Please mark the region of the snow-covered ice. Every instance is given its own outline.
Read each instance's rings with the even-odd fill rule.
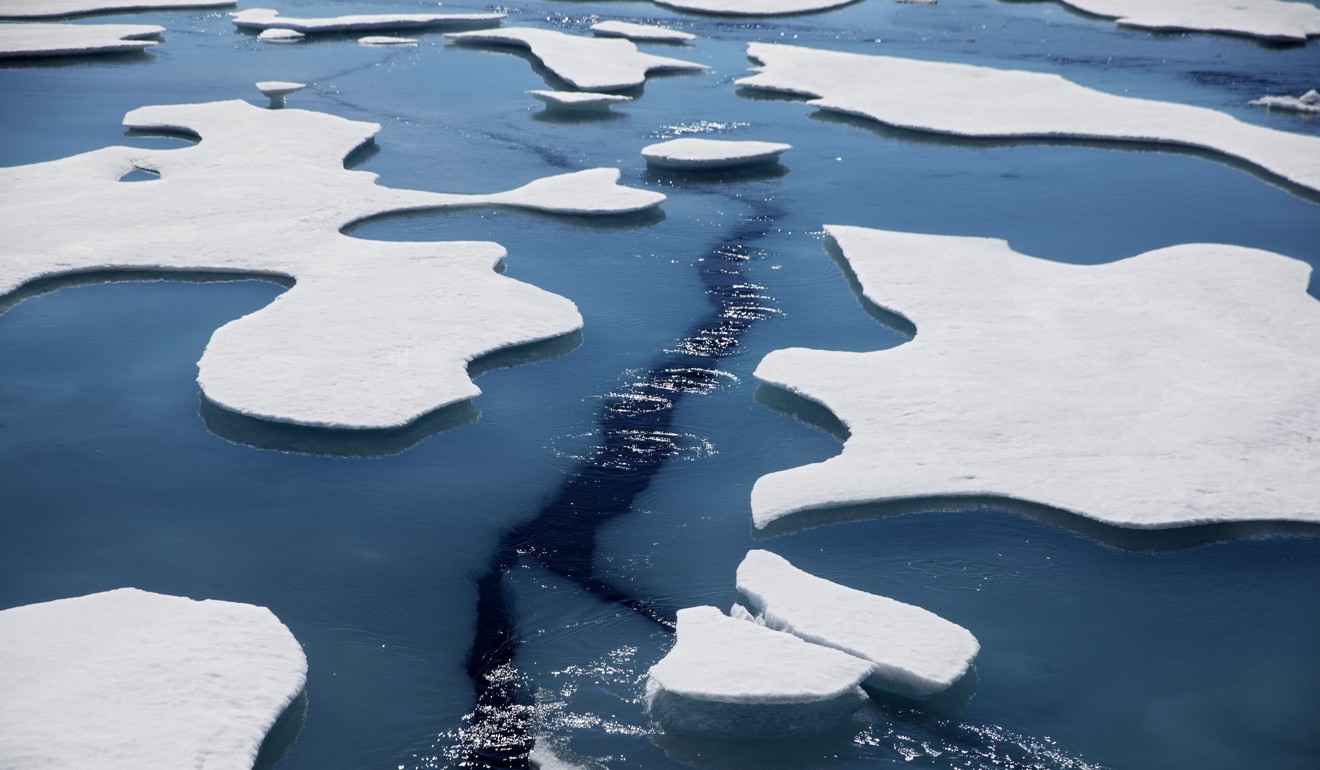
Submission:
[[[129,112],[124,123],[132,129],[192,131],[203,138],[197,146],[173,150],[112,147],[50,162],[0,169],[0,185],[9,192],[0,221],[0,296],[37,279],[97,270],[189,270],[293,277],[297,284],[266,307],[217,330],[200,361],[198,381],[208,398],[231,411],[274,421],[336,428],[382,428],[402,426],[433,410],[480,394],[465,370],[472,359],[503,348],[555,338],[581,328],[581,318],[572,302],[494,272],[506,252],[491,242],[394,243],[353,238],[340,233],[350,223],[389,212],[480,205],[502,205],[568,214],[624,213],[655,207],[664,195],[618,186],[618,169],[595,169],[543,178],[502,193],[464,195],[394,189],[378,185],[375,174],[344,169],[343,159],[378,133],[380,126],[299,109],[267,110],[238,100],[201,104],[146,107]],[[159,181],[126,185],[116,180],[135,167],[160,173]]]
[[[111,12],[168,9],[204,9],[235,6],[238,0],[0,0],[0,18],[49,18]]]
[[[531,90],[526,92],[553,109],[568,111],[605,111],[612,105],[632,101],[632,97],[619,95],[572,91],[538,90]]]
[[[750,550],[736,572],[739,601],[746,606],[745,612],[763,626],[792,634],[807,641],[837,649],[876,664],[865,684],[909,696],[923,697],[944,691],[966,674],[980,646],[970,631],[922,608],[836,584],[800,570],[781,557],[763,550]]]
[[[822,11],[851,4],[860,0],[653,0],[656,4],[690,12],[720,15],[747,16],[774,16],[800,14]]]
[[[1280,42],[1305,42],[1308,37],[1320,36],[1320,8],[1308,3],[1277,0],[1058,0],[1063,4],[1093,15],[1116,20],[1119,25],[1158,31],[1191,31],[1242,35]]]
[[[366,36],[359,38],[357,42],[361,45],[370,46],[417,46],[418,40],[414,38],[410,38],[391,36]]]
[[[101,770],[140,770],[144,768],[195,768],[244,770],[252,767],[267,732],[304,687],[307,665],[303,650],[290,631],[267,608],[227,601],[191,599],[125,588],[90,595],[0,610],[0,765],[9,768],[97,768]]]
[[[286,81],[262,81],[255,84],[259,91],[270,99],[270,107],[275,108],[284,106],[286,96],[301,90],[307,86],[303,83]]]
[[[1250,101],[1250,105],[1301,113],[1306,114],[1320,114],[1320,91],[1313,89],[1307,92],[1300,97],[1282,96],[1266,96]]]
[[[911,234],[854,227],[826,226],[869,301],[914,323],[916,338],[892,350],[850,353],[790,348],[770,353],[754,372],[759,379],[829,408],[850,431],[841,454],[826,461],[765,475],[753,486],[752,503],[755,527],[777,531],[878,512],[874,509],[830,511],[839,506],[933,498],[936,509],[975,507],[980,500],[1006,498],[1040,504],[1122,527],[1153,528],[1251,520],[1320,522],[1320,313],[1320,304],[1306,293],[1311,268],[1302,262],[1261,250],[1218,244],[1178,245],[1104,265],[1071,265],[1025,256],[998,239]]]
[[[438,13],[416,14],[370,14],[317,18],[298,18],[281,16],[276,9],[254,8],[231,13],[232,24],[242,29],[263,30],[278,28],[296,30],[305,34],[450,27],[465,27],[498,24],[506,15],[501,13]]]
[[[497,30],[477,31],[446,34],[449,39],[462,43],[510,45],[528,49],[548,69],[575,88],[586,91],[611,91],[624,90],[642,85],[650,71],[706,69],[705,65],[641,52],[631,41],[617,38],[600,38],[571,35],[557,31],[528,28],[506,28]]]
[[[269,42],[278,42],[282,43],[302,41],[306,39],[306,35],[293,29],[272,28],[261,31],[257,36],[258,40]]]
[[[640,151],[648,163],[654,166],[683,169],[716,169],[763,164],[776,162],[782,153],[792,148],[789,144],[755,141],[739,141],[684,137],[646,146]]]
[[[160,43],[158,39],[165,31],[163,27],[151,25],[34,23],[0,24],[0,58],[19,58],[128,53],[138,52]]]
[[[751,43],[747,54],[762,65],[755,75],[736,81],[742,87],[813,97],[808,103],[825,110],[866,117],[898,127],[970,137],[1112,140],[1163,143],[1200,148],[1239,158],[1302,187],[1320,191],[1320,138],[1258,127],[1206,108],[1112,95],[1080,86],[1057,75],[882,56],[835,52],[787,45]]]
[[[714,607],[704,606],[679,610],[676,643],[669,653],[649,670],[646,697],[648,712],[667,733],[744,739],[821,732],[839,725],[865,700],[858,684],[870,674],[874,664],[848,654],[801,640],[794,636],[725,615]]]
[[[592,32],[598,36],[609,37],[623,37],[634,41],[653,42],[685,42],[697,38],[693,34],[677,30],[661,27],[614,20],[610,20],[593,24],[590,28]]]

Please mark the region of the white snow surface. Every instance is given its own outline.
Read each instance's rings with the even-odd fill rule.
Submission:
[[[203,137],[197,146],[171,150],[112,147],[45,163],[0,169],[0,187],[8,191],[0,220],[0,296],[38,279],[98,270],[208,271],[293,277],[297,284],[266,307],[217,330],[200,360],[198,381],[208,398],[233,411],[268,420],[336,428],[400,427],[437,408],[480,394],[465,370],[472,358],[514,345],[553,338],[579,329],[582,320],[572,302],[494,272],[505,251],[492,242],[393,243],[353,238],[339,232],[350,223],[381,213],[486,204],[570,214],[626,213],[658,206],[664,195],[619,186],[617,169],[595,169],[537,179],[517,189],[493,194],[465,195],[394,189],[378,185],[375,173],[345,170],[342,159],[377,134],[380,126],[303,110],[267,110],[240,101],[146,107],[129,112],[124,125],[134,129],[191,131]],[[129,185],[116,181],[134,167],[159,172],[159,180]]]
[[[879,352],[773,351],[757,367],[756,378],[828,407],[851,432],[840,455],[826,461],[765,475],[753,487],[752,504],[755,527],[808,526],[830,517],[830,507],[935,497],[944,509],[987,497],[1026,500],[1122,527],[1151,528],[1253,520],[1320,521],[1320,303],[1306,294],[1310,266],[1267,251],[1217,244],[1181,244],[1103,265],[1070,265],[1022,255],[997,239],[912,234],[854,227],[826,226],[870,301],[913,322],[918,333],[911,342]]]
[[[155,10],[160,9],[200,9],[236,6],[236,0],[0,0],[0,18],[48,18],[110,12]]]
[[[125,588],[96,594],[0,610],[0,767],[138,770],[145,768],[203,768],[207,770],[251,769],[266,735],[278,717],[304,688],[307,666],[303,650],[289,630],[265,607],[217,600],[200,601]]]
[[[1056,75],[891,57],[835,52],[787,45],[751,43],[748,56],[762,63],[755,75],[736,81],[742,87],[813,97],[808,103],[825,110],[866,117],[898,127],[971,137],[1070,138],[1162,143],[1200,148],[1239,158],[1302,187],[1320,191],[1320,138],[1279,131],[1244,123],[1226,114],[1205,108],[1105,94],[1073,83]]]
[[[793,148],[789,144],[754,141],[739,141],[684,137],[646,146],[640,152],[651,165],[675,168],[698,169],[716,169],[775,162],[783,152]]]
[[[1313,89],[1307,92],[1300,97],[1282,96],[1266,96],[1250,101],[1250,105],[1282,110],[1306,114],[1320,114],[1320,91]]]
[[[264,30],[277,28],[294,30],[308,34],[318,33],[408,29],[479,24],[495,24],[506,16],[501,13],[439,13],[417,14],[370,14],[315,18],[282,17],[277,10],[264,8],[252,8],[231,13],[231,20],[234,25],[242,29]]]
[[[555,108],[569,110],[604,110],[615,104],[633,101],[632,97],[619,95],[572,91],[538,90],[531,90],[527,93],[542,102]]]
[[[705,65],[682,60],[643,53],[631,41],[617,38],[600,38],[571,35],[557,31],[528,28],[504,28],[506,29],[450,33],[445,36],[459,42],[516,46],[526,48],[548,69],[575,88],[585,91],[616,91],[641,86],[651,71],[706,69]]]
[[[301,90],[305,88],[306,84],[297,82],[283,81],[262,81],[254,84],[262,94],[271,97],[282,97]]]
[[[810,642],[834,648],[875,663],[875,670],[866,681],[868,685],[910,696],[929,696],[946,689],[966,674],[980,646],[970,631],[927,610],[889,598],[845,587],[802,571],[778,555],[762,550],[751,550],[737,569],[737,587],[741,600],[746,603],[751,617],[765,627],[789,633]]]
[[[269,42],[295,42],[304,40],[307,36],[302,33],[291,29],[271,28],[262,31],[257,36],[258,40]]]
[[[1320,8],[1304,2],[1288,2],[1281,0],[1059,0],[1063,4],[1100,17],[1116,19],[1118,25],[1160,31],[1191,31],[1243,35],[1281,42],[1305,42],[1308,37],[1320,36]]]
[[[165,32],[164,28],[156,25],[35,23],[34,23],[0,24],[0,58],[18,58],[127,53],[137,52],[158,44],[157,38]]]
[[[690,12],[720,15],[745,16],[774,16],[800,14],[822,11],[851,4],[859,0],[653,0],[656,4]]]
[[[621,37],[636,41],[653,42],[685,42],[697,38],[693,34],[677,30],[661,27],[614,20],[610,20],[593,24],[590,28],[593,33],[599,36],[610,37]]]
[[[413,38],[398,37],[392,36],[366,36],[359,38],[357,42],[361,45],[370,46],[402,46],[417,45],[418,40]]]

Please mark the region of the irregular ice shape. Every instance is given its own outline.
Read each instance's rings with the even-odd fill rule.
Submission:
[[[923,697],[943,691],[965,675],[980,648],[976,638],[966,629],[922,608],[843,586],[801,571],[779,556],[763,550],[750,550],[737,571],[737,590],[751,617],[768,628],[790,633],[807,641],[840,650],[876,664],[865,684],[905,695]]]
[[[557,110],[572,111],[605,111],[613,104],[633,101],[632,97],[606,94],[570,91],[538,90],[531,90],[526,92],[540,101]]]
[[[1320,91],[1312,89],[1300,97],[1282,96],[1266,96],[1250,101],[1250,105],[1301,113],[1306,114],[1320,114]]]
[[[697,38],[693,34],[668,28],[612,20],[596,23],[590,27],[591,31],[598,36],[609,37],[621,37],[635,41],[652,42],[685,42]]]
[[[257,36],[258,40],[269,42],[295,42],[304,40],[307,36],[302,33],[292,29],[271,28],[262,31]]]
[[[358,15],[318,18],[304,18],[282,17],[276,9],[254,8],[231,13],[232,23],[241,29],[264,30],[278,28],[295,30],[306,34],[321,33],[465,26],[496,24],[506,16],[500,13],[383,14]]]
[[[126,53],[139,52],[160,42],[158,38],[165,32],[164,28],[154,25],[31,23],[17,24],[0,24],[0,58],[21,58]]]
[[[796,637],[723,615],[718,609],[706,606],[678,611],[677,640],[672,650],[649,670],[646,699],[648,712],[669,734],[745,738],[824,732],[844,720],[865,700],[858,684],[872,672],[874,665],[851,655],[804,641]]]
[[[414,46],[418,44],[418,39],[389,36],[366,36],[358,39],[358,44],[366,46]]]
[[[835,8],[851,4],[859,0],[653,0],[656,4],[686,11],[719,15],[748,16],[772,16],[811,13]]]
[[[302,90],[307,86],[303,83],[282,81],[263,81],[255,84],[261,93],[269,98],[271,108],[284,107],[286,95]]]
[[[545,67],[577,89],[587,91],[607,91],[622,90],[642,85],[651,71],[706,69],[705,65],[640,52],[629,40],[585,37],[566,34],[558,31],[527,28],[508,28],[498,30],[450,33],[445,36],[460,43],[499,44],[527,48]]]
[[[1157,142],[1207,149],[1241,159],[1300,186],[1320,191],[1320,139],[1246,124],[1226,114],[1199,107],[1110,95],[1081,86],[1054,75],[967,65],[835,52],[786,45],[751,43],[748,56],[762,63],[756,75],[736,81],[742,87],[816,97],[807,103],[825,110],[863,116],[898,127],[974,137],[1110,139],[1137,142]]]
[[[144,768],[252,768],[263,740],[277,718],[304,688],[307,666],[303,650],[291,633],[267,608],[225,601],[201,601],[125,588],[114,591],[0,610],[0,764],[14,768],[85,768],[136,770]]]
[[[1231,34],[1255,37],[1278,42],[1305,42],[1308,37],[1320,36],[1320,9],[1307,3],[1269,0],[1060,0],[1063,4],[1096,16],[1115,19],[1118,25],[1160,31],[1186,31]]]
[[[183,9],[227,7],[237,5],[236,0],[0,0],[0,18],[47,18],[122,11],[140,11],[162,9]]]
[[[828,225],[868,300],[915,323],[916,338],[892,350],[858,353],[795,349],[772,351],[754,372],[758,378],[828,407],[852,433],[839,457],[763,476],[753,488],[752,505],[756,528],[810,525],[838,506],[935,497],[943,509],[1003,497],[1043,504],[1120,527],[1152,528],[1251,520],[1320,521],[1320,304],[1306,293],[1311,268],[1299,261],[1255,249],[1213,244],[1179,245],[1105,265],[1083,266],[1045,261],[1014,252],[1002,240],[903,233]]]
[[[788,144],[754,141],[733,141],[686,137],[650,145],[642,149],[641,153],[652,166],[685,169],[719,169],[776,162],[782,153],[793,148]]]
[[[239,101],[148,107],[130,112],[124,123],[134,129],[191,131],[203,137],[198,146],[171,150],[112,147],[51,162],[0,169],[0,187],[7,191],[0,223],[0,296],[36,279],[93,270],[193,270],[290,276],[298,283],[264,309],[225,325],[213,336],[199,364],[199,383],[209,399],[232,411],[274,421],[336,428],[382,428],[403,426],[432,410],[479,394],[465,370],[471,359],[502,348],[558,337],[580,328],[582,320],[572,302],[493,272],[505,250],[490,242],[393,243],[350,238],[339,231],[354,221],[390,212],[476,205],[505,205],[571,214],[623,213],[655,207],[664,195],[617,186],[617,169],[595,169],[536,180],[515,190],[487,195],[460,195],[393,189],[377,185],[375,174],[344,169],[343,157],[373,138],[380,126],[302,110],[267,110]],[[134,167],[158,172],[162,178],[149,184],[125,185],[116,180]]]

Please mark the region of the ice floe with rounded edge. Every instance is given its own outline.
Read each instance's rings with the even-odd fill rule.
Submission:
[[[445,37],[460,43],[510,45],[528,49],[548,69],[575,88],[586,91],[611,91],[624,90],[642,85],[650,71],[703,70],[707,65],[644,53],[629,40],[614,38],[599,38],[571,35],[557,31],[527,28],[506,28],[497,30],[450,33]]]
[[[0,0],[0,18],[48,18],[114,12],[141,11],[165,9],[205,9],[235,6],[237,0]]]
[[[813,643],[834,648],[876,664],[865,685],[909,696],[924,697],[946,690],[965,675],[979,650],[979,643],[968,630],[927,610],[889,598],[849,588],[802,571],[778,555],[762,550],[751,550],[737,569],[737,588],[744,615],[771,629],[788,633]]]
[[[1105,94],[1070,82],[1057,75],[891,57],[835,52],[787,45],[751,43],[748,56],[762,64],[755,75],[736,81],[742,87],[813,97],[808,104],[827,110],[870,118],[892,126],[961,136],[1058,140],[1066,138],[1164,143],[1208,150],[1241,159],[1296,185],[1320,192],[1320,138],[1259,127],[1207,108]]]
[[[307,85],[303,83],[284,81],[262,81],[255,84],[259,91],[270,99],[270,107],[275,108],[284,106],[286,96],[304,89]]]
[[[1189,31],[1241,35],[1279,42],[1305,42],[1308,37],[1320,36],[1320,8],[1304,2],[1289,2],[1278,0],[1058,0],[1063,4],[1092,15],[1115,20],[1121,26],[1159,31]]]
[[[296,30],[290,29],[274,28],[270,28],[262,31],[257,35],[257,39],[266,42],[278,42],[282,43],[302,41],[306,39],[306,35]]]
[[[572,91],[540,90],[530,90],[526,92],[553,109],[568,111],[603,111],[615,104],[633,101],[632,97],[619,95]]]
[[[1300,97],[1282,96],[1266,96],[1250,101],[1250,105],[1301,113],[1306,114],[1320,114],[1320,91],[1313,89],[1307,92]]]
[[[277,10],[264,8],[252,8],[231,13],[231,22],[240,29],[263,30],[278,28],[295,30],[307,34],[400,29],[413,29],[498,24],[506,15],[501,13],[371,14],[351,15],[317,18],[282,17]]]
[[[158,44],[165,28],[154,25],[35,23],[0,24],[0,58],[24,58],[132,53],[139,52]]]
[[[138,770],[145,768],[252,768],[267,732],[304,687],[308,667],[302,648],[289,630],[265,607],[226,601],[192,599],[125,588],[100,593],[0,610],[0,734],[0,763],[8,767],[57,767]]]
[[[940,509],[976,507],[988,500],[1008,498],[1046,506],[1121,527],[1158,528],[1241,521],[1320,521],[1320,325],[1320,303],[1306,293],[1311,270],[1305,263],[1261,250],[1219,244],[1181,244],[1104,265],[1072,265],[1025,256],[998,239],[911,234],[854,227],[826,226],[870,302],[915,324],[915,339],[889,351],[853,352],[789,349],[772,352],[757,366],[756,378],[827,407],[850,432],[840,455],[823,462],[769,474],[757,480],[752,493],[754,525],[779,531],[830,520],[832,507],[933,498]]]
[[[697,37],[693,34],[677,30],[661,27],[614,20],[610,20],[593,24],[590,28],[595,35],[605,37],[620,37],[640,42],[673,42],[678,43],[690,41]]]
[[[0,296],[38,279],[99,270],[205,271],[292,277],[297,283],[268,306],[222,327],[213,335],[199,363],[198,380],[205,395],[222,408],[261,419],[332,428],[386,428],[403,426],[436,409],[479,395],[466,370],[472,359],[509,347],[557,338],[579,329],[582,322],[573,302],[494,272],[506,252],[491,242],[394,243],[351,238],[340,231],[351,223],[382,214],[481,205],[504,205],[565,214],[614,214],[650,209],[664,200],[663,194],[618,186],[618,169],[594,169],[539,179],[507,192],[467,195],[394,189],[378,185],[376,174],[344,169],[343,158],[372,139],[381,126],[298,109],[268,110],[240,101],[138,108],[126,116],[127,127],[148,131],[183,131],[201,135],[200,145],[179,149],[107,148],[50,162],[0,169],[0,186],[7,191],[0,231],[6,258],[0,261]],[[161,178],[148,184],[122,184],[116,180],[134,167],[157,172]]]
[[[414,38],[410,38],[390,36],[366,36],[358,39],[358,44],[366,46],[414,46],[418,44],[418,40]]]
[[[793,148],[789,144],[754,141],[739,141],[684,137],[646,146],[640,152],[650,165],[661,167],[683,169],[716,169],[772,163],[776,162],[782,153]]]
[[[649,714],[668,733],[679,735],[745,738],[800,735],[828,731],[849,717],[866,699],[858,684],[870,674],[874,666],[868,661],[739,619],[728,617],[712,606],[681,609],[677,614],[677,642],[667,655],[649,669],[645,703]]]
[[[827,10],[849,5],[860,0],[653,0],[656,4],[685,11],[717,15],[746,16],[775,16],[811,13]]]

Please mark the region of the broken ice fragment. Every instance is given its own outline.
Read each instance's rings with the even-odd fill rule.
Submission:
[[[696,39],[695,35],[683,31],[648,25],[639,24],[621,21],[604,21],[592,25],[590,29],[595,35],[605,37],[620,37],[639,42],[665,42],[680,43]]]
[[[365,36],[358,39],[358,44],[366,46],[414,46],[418,44],[418,39],[392,36]]]
[[[138,11],[162,9],[203,8],[216,8],[236,5],[236,0],[0,0],[0,18],[47,18],[124,11]]]
[[[496,25],[506,16],[501,13],[378,14],[314,18],[282,17],[277,10],[262,8],[253,8],[230,13],[232,23],[240,29],[265,30],[279,28],[299,31],[305,34],[351,32],[398,29],[447,28]]]
[[[255,84],[259,91],[270,99],[270,108],[282,108],[285,103],[285,97],[289,94],[294,93],[305,88],[306,84],[302,83],[282,81],[263,81]]]
[[[1305,114],[1320,114],[1320,91],[1313,89],[1299,97],[1283,96],[1266,96],[1250,101],[1249,104],[1253,106],[1261,106],[1271,109],[1277,109]]]
[[[773,16],[812,13],[848,5],[859,0],[653,0],[656,4],[691,12],[721,15],[746,16]]]
[[[754,141],[733,141],[686,137],[650,145],[642,149],[641,153],[650,165],[660,167],[682,169],[718,169],[771,163],[776,162],[782,153],[792,148],[789,144]]]
[[[165,31],[163,27],[151,25],[36,23],[0,24],[0,58],[25,58],[130,53],[140,52],[159,43],[159,38]]]
[[[538,90],[531,90],[526,92],[545,104],[550,108],[561,111],[572,112],[594,112],[607,111],[611,105],[633,101],[632,97],[619,95],[572,91]]]
[[[306,35],[296,30],[279,28],[271,28],[264,30],[257,35],[257,39],[266,42],[297,42],[305,39]]]

